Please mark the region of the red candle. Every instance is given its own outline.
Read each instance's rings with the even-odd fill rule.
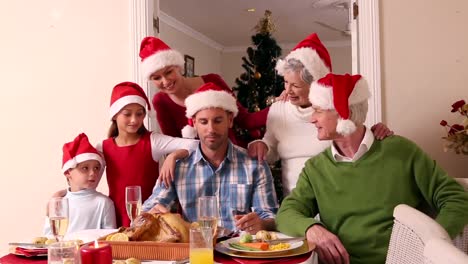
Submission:
[[[108,244],[96,241],[93,243],[82,246],[81,250],[81,254],[82,264],[112,264],[112,253],[111,246]]]

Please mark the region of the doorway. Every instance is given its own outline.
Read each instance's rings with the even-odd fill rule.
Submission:
[[[379,1],[350,0],[350,6],[357,5],[359,12],[357,20],[352,20],[351,28],[356,32],[352,38],[352,47],[355,58],[353,68],[353,73],[358,73],[366,77],[371,91],[372,96],[369,102],[369,110],[366,122],[367,126],[381,122],[382,118],[381,108],[381,84],[380,61],[379,22]],[[131,11],[133,47],[132,49],[133,75],[134,80],[145,86],[141,77],[139,67],[139,59],[138,54],[140,41],[146,36],[151,35],[158,35],[153,29],[153,23],[157,23],[159,11],[159,0],[132,0],[132,13]]]

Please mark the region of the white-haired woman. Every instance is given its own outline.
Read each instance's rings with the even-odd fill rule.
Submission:
[[[288,195],[295,186],[305,161],[321,152],[330,145],[330,141],[318,141],[317,136],[317,130],[310,120],[313,110],[308,97],[311,83],[324,76],[331,71],[331,60],[328,52],[315,33],[299,43],[284,60],[279,61],[276,68],[279,74],[283,75],[284,79],[285,91],[289,101],[278,101],[271,105],[267,118],[266,131],[263,139],[254,141],[248,145],[249,154],[262,160],[266,159],[271,163],[277,160],[281,160],[283,196]],[[385,125],[379,123],[371,128],[377,140],[393,134]]]

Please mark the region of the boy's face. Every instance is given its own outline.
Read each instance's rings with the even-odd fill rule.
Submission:
[[[78,164],[75,168],[70,169],[64,173],[67,178],[72,192],[78,191],[86,189],[95,189],[100,181],[102,175],[101,170],[101,164],[96,160],[88,160]]]

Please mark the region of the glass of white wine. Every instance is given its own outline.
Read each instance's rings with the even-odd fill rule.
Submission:
[[[213,241],[216,241],[217,228],[219,215],[218,204],[218,200],[217,196],[203,196],[198,198],[198,222],[201,227],[211,227],[213,234]]]
[[[69,203],[67,197],[54,197],[49,200],[48,205],[48,211],[47,209],[48,217],[50,222],[50,226],[52,233],[55,237],[58,242],[62,241],[65,234],[68,228],[69,218]]]
[[[134,219],[140,214],[142,205],[141,191],[141,187],[139,186],[127,186],[125,190],[126,207],[127,213],[131,222],[130,226],[134,225],[133,224]]]

